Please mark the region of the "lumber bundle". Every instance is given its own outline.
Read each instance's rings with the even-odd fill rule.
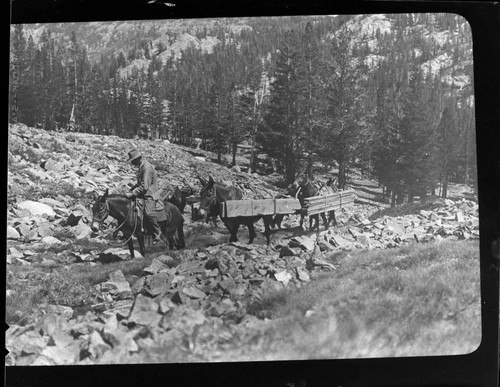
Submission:
[[[280,214],[290,214],[302,209],[299,200],[292,198],[283,198],[281,199],[267,199],[255,200],[251,199],[241,200],[231,200],[221,203],[221,216],[224,217],[251,216]]]
[[[304,202],[304,207],[307,211],[307,215],[312,215],[332,210],[337,210],[341,208],[353,205],[355,198],[354,192],[351,190],[347,190],[345,191],[341,191],[325,195],[317,196],[305,199]]]

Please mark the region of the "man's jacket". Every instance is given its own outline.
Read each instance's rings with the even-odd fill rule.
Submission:
[[[158,188],[157,177],[156,172],[153,165],[146,160],[144,158],[141,162],[137,175],[137,182],[136,186],[132,190],[132,192],[137,198],[152,199],[156,200],[160,199],[160,194]]]

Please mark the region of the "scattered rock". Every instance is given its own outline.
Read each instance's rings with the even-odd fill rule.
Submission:
[[[176,329],[189,335],[193,333],[195,327],[204,324],[207,320],[205,316],[201,310],[195,310],[185,307],[179,307],[174,310],[172,317],[172,326]]]
[[[73,230],[74,235],[77,240],[80,240],[88,238],[92,235],[92,230],[88,225],[81,223],[79,223]]]
[[[315,242],[312,238],[305,236],[300,236],[298,237],[293,237],[290,241],[289,246],[292,247],[299,247],[303,249],[303,250],[312,251],[314,250]]]
[[[29,211],[30,214],[34,216],[44,216],[55,217],[56,215],[54,211],[51,207],[46,204],[45,204],[38,202],[27,200],[29,201],[25,201],[18,204],[18,208],[20,209]]]
[[[159,272],[163,269],[167,269],[169,267],[157,258],[156,258],[152,261],[151,265],[143,269],[143,272],[146,274],[155,274]]]
[[[163,297],[159,302],[159,311],[161,314],[165,314],[169,312],[174,309],[176,305],[169,299],[167,297]]]
[[[292,275],[285,270],[275,274],[274,277],[275,277],[277,281],[282,282],[286,287],[292,278]]]
[[[103,263],[107,263],[126,260],[130,259],[130,255],[129,251],[121,248],[110,248],[99,254],[97,260]],[[139,252],[135,251],[135,255],[137,259],[142,257]]]
[[[13,227],[9,226],[7,226],[7,239],[19,239],[21,236],[17,230]]]
[[[157,326],[161,320],[162,315],[158,313],[158,304],[154,302],[151,298],[139,294],[136,298],[128,319],[129,322],[139,325],[152,326]]]
[[[279,256],[280,258],[294,256],[295,254],[295,252],[288,246],[282,246],[280,250],[280,254]]]
[[[48,222],[44,222],[44,223],[39,224],[37,231],[38,231],[38,235],[43,238],[46,237],[52,236],[53,232],[49,223]]]
[[[172,278],[169,274],[165,273],[156,273],[158,274],[151,275],[145,278],[143,290],[147,293],[153,297],[163,294],[167,293],[169,291],[172,280]]]
[[[83,215],[82,214],[72,213],[71,213],[66,220],[65,223],[66,226],[72,226],[70,227],[76,226],[79,222]]]
[[[105,343],[98,331],[95,330],[91,332],[89,337],[88,346],[87,350],[93,358],[99,358],[107,351],[111,349],[111,347],[109,344]]]
[[[304,268],[300,267],[298,267],[297,269],[296,267],[297,277],[298,279],[303,282],[308,282],[310,281],[310,277],[309,275]]]
[[[65,208],[65,205],[61,202],[57,200],[50,198],[42,198],[38,201],[41,203],[48,205],[52,208],[54,209],[57,208]]]
[[[186,296],[182,293],[178,291],[176,291],[171,298],[171,301],[175,304],[177,305],[184,304],[187,302]]]
[[[58,244],[62,243],[60,240],[52,236],[47,236],[42,238],[41,242],[50,245]]]
[[[182,292],[189,297],[195,299],[201,299],[206,298],[206,294],[203,292],[194,287],[186,287],[182,289]]]
[[[53,313],[56,315],[64,317],[66,319],[68,319],[72,318],[74,311],[71,307],[67,306],[59,305],[49,305],[48,310],[49,313]]]
[[[105,282],[100,284],[100,291],[110,293],[111,296],[116,299],[121,300],[132,298],[132,292],[129,284],[122,272],[123,271],[118,270],[109,274],[109,280]]]
[[[365,247],[369,247],[370,245],[370,238],[363,234],[358,234],[356,238],[356,240],[360,243]]]

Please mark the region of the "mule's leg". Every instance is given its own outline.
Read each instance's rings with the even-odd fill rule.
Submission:
[[[252,219],[248,221],[247,220],[246,224],[248,228],[249,232],[249,242],[247,243],[251,244],[253,241],[256,235],[254,225],[253,219]]]
[[[333,220],[333,223],[332,223],[335,228],[336,226],[337,228],[338,224],[336,220],[335,211],[333,210],[331,210],[329,216],[329,221]]]
[[[172,234],[170,233],[168,234],[167,235],[167,239],[169,243],[169,249],[172,250],[174,249],[174,239]]]
[[[178,235],[175,235],[173,236],[174,240],[174,248],[178,250],[180,250],[181,246],[180,248],[180,242],[178,237],[176,236]]]
[[[274,220],[273,218],[271,224],[273,227],[279,227],[277,228],[281,230],[281,223],[284,218],[285,215],[283,214],[278,214],[274,216]]]
[[[317,226],[319,229],[319,214],[314,214],[309,217],[309,231],[313,231]],[[314,226],[313,224],[314,221]]]
[[[164,222],[160,222],[161,235],[160,236],[162,240],[165,244],[165,248],[169,248],[168,247],[167,227],[168,225],[166,221]]]
[[[239,229],[239,224],[235,222],[232,222],[224,221],[224,223],[226,227],[230,233],[231,236],[230,237],[229,242],[234,242],[238,241],[237,235],[238,227]]]
[[[144,235],[145,234],[141,233],[137,236],[140,252],[143,257],[145,257],[145,250],[144,239]]]
[[[265,231],[264,233],[266,237],[266,242],[268,246],[270,244],[270,240],[271,230],[270,225],[273,220],[272,216],[263,216],[264,225],[265,227]]]
[[[324,227],[325,225],[325,230],[328,230],[329,226],[329,222],[326,217],[325,213],[324,212],[320,214],[323,221]],[[319,218],[318,220],[318,231],[319,229]]]
[[[177,230],[177,234],[179,242],[179,247],[180,249],[185,248],[185,239],[183,229],[183,222],[181,222]]]
[[[234,226],[233,228],[229,230],[231,235],[229,241],[230,242],[236,242],[238,241],[237,234],[237,228],[235,231]]]
[[[133,258],[134,260],[135,256],[133,244],[133,242],[132,238],[130,238],[127,243],[128,244],[129,252],[132,260]]]

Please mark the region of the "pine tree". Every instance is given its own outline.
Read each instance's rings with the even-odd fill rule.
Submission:
[[[300,71],[301,66],[300,61],[299,41],[294,31],[290,31],[285,34],[276,62],[275,79],[272,83],[271,96],[265,119],[258,136],[259,142],[265,152],[276,159],[284,169],[286,185],[294,182],[302,160],[305,148],[302,135],[304,126],[303,98]]]
[[[456,121],[453,109],[447,105],[443,111],[442,116],[437,129],[438,137],[437,147],[439,159],[439,163],[440,181],[442,189],[441,192],[441,197],[446,198],[448,191],[448,184],[452,168],[456,162],[456,150],[458,150],[456,143],[458,138],[458,134],[456,131]]]
[[[401,103],[402,97],[401,92],[397,90],[394,74],[388,73],[386,76],[382,77],[379,86],[377,96],[377,107],[374,123],[378,136],[378,141],[374,143],[375,147],[374,156],[374,172],[383,188],[384,199],[388,196],[392,198],[391,205],[395,206],[398,193],[402,191],[404,173],[399,167],[398,162],[402,156],[402,137],[400,131],[400,123],[403,117],[403,113]],[[382,69],[386,68],[382,63]]]
[[[413,63],[410,68],[409,81],[409,85],[404,96],[403,109],[403,118],[400,124],[400,131],[402,139],[402,156],[398,164],[404,176],[403,178],[405,191],[408,196],[408,201],[412,202],[415,195],[425,195],[432,185],[435,178],[435,172],[433,156],[433,130],[429,123],[429,111],[426,96],[424,92],[423,76],[421,68]]]
[[[347,182],[347,174],[350,166],[357,155],[359,146],[365,139],[367,132],[368,124],[366,112],[363,105],[363,95],[364,91],[360,86],[359,80],[363,78],[364,67],[361,61],[352,54],[351,42],[352,38],[351,33],[347,28],[342,28],[334,39],[330,42],[324,63],[322,76],[327,103],[324,109],[324,129],[321,135],[321,145],[320,152],[322,159],[329,164],[334,160],[338,163],[339,171],[338,178],[339,188],[344,189]]]
[[[209,95],[208,125],[209,131],[209,137],[212,143],[212,147],[217,154],[217,161],[221,164],[224,150],[228,144],[228,127],[226,110],[227,98],[227,87],[224,78],[222,67],[219,61],[216,61],[213,71],[213,83],[210,88]]]
[[[15,25],[12,40],[12,45],[10,67],[9,78],[10,90],[10,122],[24,122],[24,108],[22,105],[27,93],[23,84],[26,66],[26,41],[22,24]]]
[[[247,65],[245,68],[246,72],[246,78],[248,89],[242,99],[243,106],[248,105],[249,109],[248,116],[250,120],[248,137],[251,145],[250,164],[250,171],[255,173],[256,157],[256,139],[258,128],[263,125],[263,117],[264,103],[269,93],[269,85],[268,72],[264,66],[265,61],[258,57],[251,54],[249,54],[246,61]]]
[[[78,102],[79,97],[78,92],[79,85],[78,78],[79,73],[78,68],[80,53],[80,46],[77,40],[76,34],[73,30],[70,37],[70,44],[68,50],[70,61],[68,65],[68,85],[67,100],[71,110],[71,117],[68,129],[70,131],[78,131],[79,127],[76,118],[79,114],[79,109]]]
[[[319,49],[313,29],[312,25],[309,21],[306,25],[304,34],[302,38],[303,81],[304,103],[304,124],[303,139],[306,155],[306,168],[305,175],[311,179],[313,178],[313,164],[315,160],[316,151],[321,141],[319,134],[321,123],[318,116],[318,112],[320,109],[319,99],[321,98],[321,89],[319,81]]]

